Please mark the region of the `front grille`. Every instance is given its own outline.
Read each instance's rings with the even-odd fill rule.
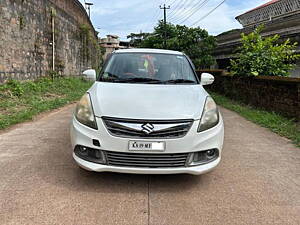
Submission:
[[[104,123],[110,134],[115,136],[133,138],[131,137],[138,138],[180,138],[186,135],[193,123],[193,120],[183,120],[163,121],[131,120],[102,117]]]
[[[155,168],[168,168],[185,167],[186,162],[188,155],[188,153],[169,154],[151,154],[133,153],[111,152],[106,151],[107,164],[113,166],[128,167],[132,167]]]

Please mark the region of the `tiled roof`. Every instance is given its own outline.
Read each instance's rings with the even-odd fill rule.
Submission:
[[[281,0],[272,0],[268,2],[255,8],[248,11],[243,14],[241,15],[243,15],[250,12],[254,11],[258,9],[263,8],[270,5],[275,3]]]

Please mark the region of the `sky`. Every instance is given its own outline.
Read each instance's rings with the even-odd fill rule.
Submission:
[[[126,40],[127,35],[131,33],[148,32],[152,32],[154,27],[160,19],[163,19],[163,10],[159,9],[159,6],[165,4],[171,8],[167,12],[167,21],[172,23],[195,27],[200,27],[207,30],[212,35],[216,35],[229,30],[242,27],[235,19],[235,17],[251,9],[270,1],[268,0],[252,0],[248,1],[238,0],[227,0],[217,8],[215,8],[225,0],[108,0],[80,0],[84,5],[84,1],[93,3],[94,4],[91,8],[91,19],[94,26],[97,31],[100,32],[100,37],[104,37],[108,34],[118,35],[121,40]]]

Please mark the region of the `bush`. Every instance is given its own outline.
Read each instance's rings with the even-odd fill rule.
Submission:
[[[300,58],[300,54],[296,54],[295,50],[298,44],[296,43],[291,44],[288,38],[283,44],[278,44],[280,37],[279,35],[275,35],[271,37],[263,38],[260,34],[264,26],[260,26],[253,32],[248,35],[242,34],[242,46],[238,50],[237,59],[231,61],[231,65],[230,67],[231,71],[234,75],[247,76],[256,76],[260,75],[265,76],[289,76],[289,71],[295,67],[295,61]]]
[[[202,73],[209,73],[213,75],[214,76],[218,76],[227,75],[227,71],[222,69],[200,69],[202,70],[198,70],[196,71],[199,77],[200,77]]]
[[[13,96],[19,97],[23,95],[24,93],[24,91],[19,81],[14,80],[10,80],[7,82],[7,86],[8,88],[11,92]]]

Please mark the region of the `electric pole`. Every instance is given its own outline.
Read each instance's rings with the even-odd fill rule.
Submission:
[[[166,10],[170,9],[170,6],[166,7],[165,3],[162,8],[162,6],[159,6],[161,7],[159,8],[164,10],[164,48],[166,48],[167,34],[167,19]]]
[[[94,3],[85,2],[86,7],[87,7],[89,19],[91,17],[91,13],[90,12],[91,7],[93,4]]]

